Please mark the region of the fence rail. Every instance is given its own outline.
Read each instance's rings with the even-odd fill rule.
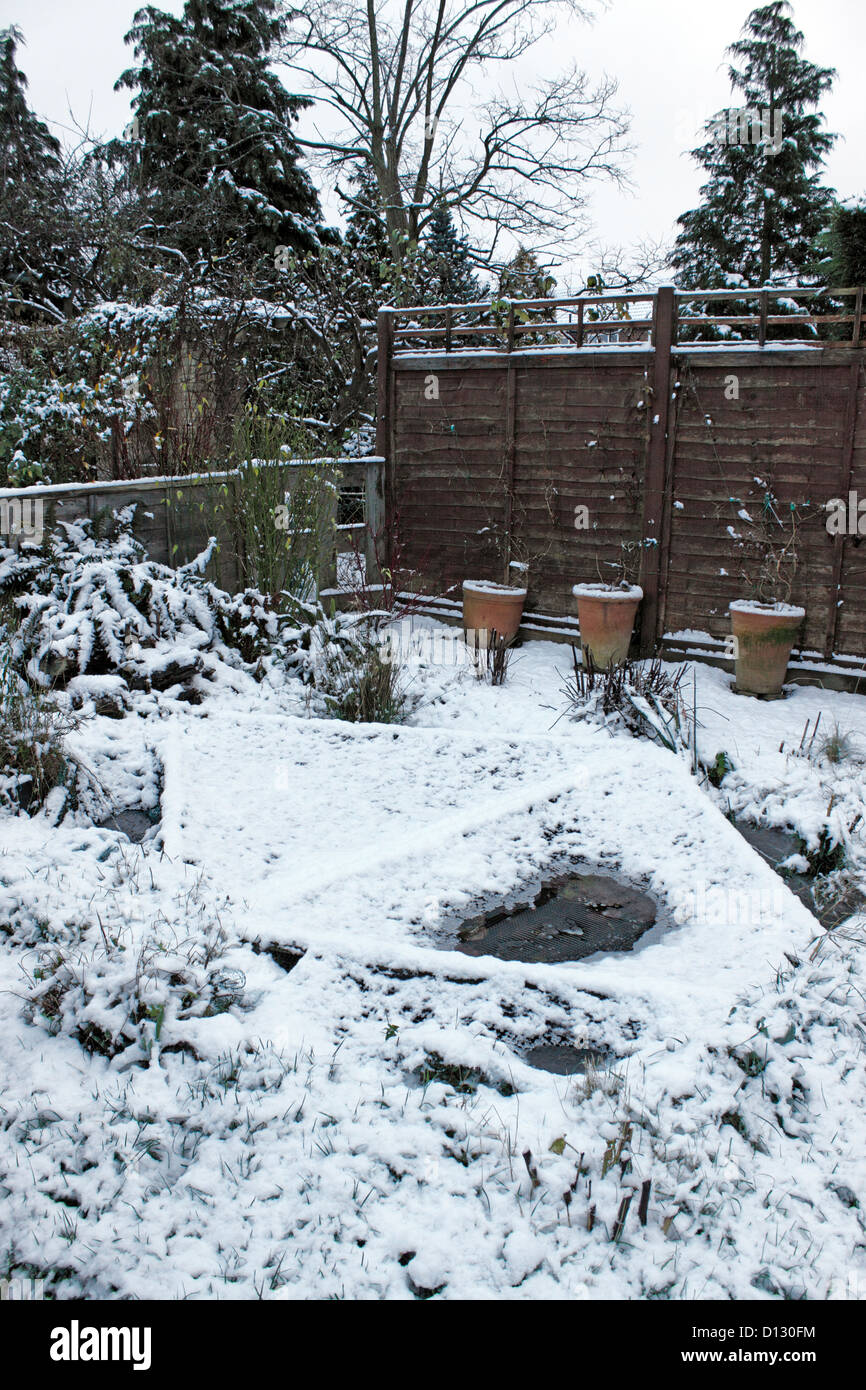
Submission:
[[[656,341],[659,291],[531,299],[492,300],[469,303],[386,309],[393,350],[432,348],[451,352],[456,341],[506,352],[516,351],[530,334],[534,345],[595,346],[615,332],[623,342]],[[864,333],[864,287],[769,286],[752,289],[674,291],[673,343],[677,344],[680,328],[691,342],[718,341],[718,330],[743,329],[741,340],[765,344],[770,329],[812,329],[815,342],[823,341],[821,331],[826,325],[851,325],[850,345],[860,346]],[[652,305],[651,317],[632,318],[627,306],[641,304]],[[794,301],[799,312],[770,312],[771,306],[785,300]],[[707,313],[703,305],[732,305],[731,311],[719,314]],[[787,339],[783,333],[774,334],[773,342],[802,341],[801,331]],[[854,300],[849,312],[842,312],[834,301]],[[733,312],[737,305],[756,304],[754,311]],[[541,311],[542,319],[531,317]]]

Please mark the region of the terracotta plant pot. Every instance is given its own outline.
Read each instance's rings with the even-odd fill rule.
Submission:
[[[520,626],[527,590],[523,588],[514,588],[486,581],[467,581],[463,582],[463,628],[467,632],[495,631],[498,636],[508,641],[516,637]]]
[[[584,663],[588,665],[590,660],[596,669],[605,669],[627,658],[638,605],[644,596],[640,586],[615,587],[602,584],[581,584],[574,587],[573,592],[578,602],[578,616]]]
[[[781,604],[771,605],[739,600],[729,605],[735,644],[735,689],[737,693],[773,698],[780,698],[791,653],[805,614],[804,608]]]

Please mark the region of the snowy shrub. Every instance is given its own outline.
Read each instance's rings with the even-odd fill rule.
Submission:
[[[733,770],[733,763],[729,755],[725,750],[721,750],[716,755],[712,763],[706,770],[709,782],[717,789],[721,787],[722,783],[729,772]]]
[[[163,920],[150,926],[138,942],[133,927],[107,931],[101,924],[84,928],[77,943],[46,943],[40,950],[31,978],[27,1006],[31,1021],[41,1020],[52,1034],[64,1033],[75,1037],[85,1050],[111,1059],[125,1053],[125,1060],[146,1063],[156,1045],[173,1050],[195,1050],[177,1032],[180,1021],[215,1016],[243,1003],[245,978],[242,971],[225,968],[221,961],[226,939],[223,929],[196,903],[182,937]]]
[[[342,456],[362,459],[376,453],[376,422],[358,423],[358,424],[344,435],[340,450]]]
[[[835,767],[841,764],[855,759],[858,755],[858,747],[856,735],[843,729],[837,720],[833,726],[831,731],[824,736],[820,743],[818,755]]]
[[[12,659],[31,682],[44,688],[67,684],[74,676],[122,676],[131,688],[160,691],[187,682],[202,670],[206,651],[234,664],[255,664],[270,648],[277,634],[277,621],[263,596],[251,590],[232,597],[204,579],[203,572],[214,545],[187,566],[174,570],[150,560],[132,533],[133,506],[117,513],[105,536],[88,519],[61,525],[41,550],[0,551],[0,593],[12,599],[19,623],[11,638]]]
[[[247,381],[260,375],[258,354],[267,349],[272,311],[257,300],[223,300],[199,289],[186,296],[180,286],[162,286],[150,302],[102,301],[67,321],[36,331],[9,325],[9,346],[0,358],[0,473],[12,486],[39,479],[56,483],[87,479],[107,469],[112,477],[134,477],[153,472],[181,474],[199,470],[206,459],[223,459],[231,437],[232,423]]]
[[[826,824],[812,842],[802,836],[798,836],[798,852],[808,864],[808,876],[814,878],[832,874],[844,868],[846,860],[845,847],[838,835],[838,830]]]
[[[688,747],[690,742],[689,719],[681,689],[686,670],[684,665],[671,674],[658,658],[648,662],[633,662],[628,660],[601,671],[578,664],[576,648],[572,647],[573,676],[566,681],[563,690],[568,702],[568,711],[573,718],[602,723],[611,728],[626,728],[633,736],[651,738],[672,751]]]
[[[157,413],[145,389],[145,376],[152,387],[157,378],[156,358],[173,365],[178,334],[176,305],[103,303],[68,321],[36,335],[22,335],[9,351],[0,383],[0,465],[12,486],[38,480],[57,482],[70,481],[91,475],[98,460],[111,450],[123,460],[127,474],[140,472],[141,433],[155,430]]]
[[[470,647],[470,654],[476,676],[480,680],[489,682],[493,686],[503,686],[507,677],[514,640],[505,638],[493,630],[487,633],[483,630],[475,634],[474,646]],[[483,635],[484,641],[478,640]]]
[[[338,499],[337,470],[326,463],[298,468],[289,461],[300,454],[309,442],[254,401],[237,417],[227,463],[239,472],[235,487],[221,486],[212,503],[214,518],[227,526],[245,583],[269,595],[275,607],[285,595],[310,601],[330,577],[336,543],[336,526]]]
[[[31,688],[13,669],[8,647],[0,658],[0,807],[33,811],[41,807],[51,789],[66,782],[69,775],[69,764],[63,746],[64,737],[75,725],[75,718],[56,707],[40,690]]]
[[[329,618],[322,614],[312,634],[309,668],[313,684],[323,703],[323,712],[333,718],[362,723],[398,723],[403,721],[409,711],[409,701],[403,678],[403,670],[390,648],[385,646],[377,629],[376,617],[339,615]]]

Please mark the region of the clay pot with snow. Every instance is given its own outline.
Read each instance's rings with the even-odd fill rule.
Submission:
[[[466,580],[463,584],[463,630],[472,633],[495,631],[498,637],[509,642],[516,637],[520,626],[527,589],[507,586],[488,581],[476,581]]]
[[[805,616],[804,608],[781,603],[769,604],[752,601],[736,601],[729,606],[735,645],[735,692],[774,699],[780,698],[791,653]]]
[[[579,628],[584,664],[603,670],[627,659],[637,610],[644,593],[638,585],[616,585],[596,584],[577,584],[572,591],[577,599]]]

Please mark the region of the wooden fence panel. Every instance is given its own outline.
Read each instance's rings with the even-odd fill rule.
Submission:
[[[824,503],[839,493],[848,371],[845,366],[761,365],[731,373],[718,355],[710,362],[687,362],[682,366],[673,468],[668,581],[662,623],[664,632],[700,628],[719,638],[729,633],[728,604],[744,594],[749,565],[736,538],[745,536],[748,524],[741,512],[754,516],[770,505],[784,518],[796,507],[798,566],[791,598],[807,609],[802,645],[822,652],[833,611],[833,541],[827,531]]]
[[[858,534],[835,541],[842,555],[837,602],[837,618],[833,647],[835,653],[866,653],[866,360],[861,358],[855,369],[856,390],[854,418],[852,427],[850,476],[843,480],[838,495],[844,499],[852,501],[858,510]]]
[[[516,549],[529,563],[528,607],[548,614],[576,614],[573,585],[612,577],[623,555],[622,543],[635,545],[640,535],[640,505],[646,444],[646,380],[640,365],[596,367],[590,359],[576,366],[517,367],[515,494]],[[636,561],[634,549],[627,554]]]
[[[866,658],[866,535],[835,538],[827,530],[826,502],[851,491],[866,503],[866,349],[836,344],[792,348],[772,344],[705,347],[672,345],[669,375],[651,349],[609,349],[399,353],[390,359],[390,474],[404,563],[426,576],[428,592],[458,597],[462,578],[503,579],[503,557],[530,562],[527,612],[571,619],[576,613],[572,585],[613,575],[624,544],[631,563],[642,552],[642,582],[657,583],[657,613],[642,636],[642,650],[649,650],[661,636],[688,630],[723,640],[729,632],[728,604],[744,594],[743,511],[764,507],[769,493],[781,515],[796,509],[798,564],[792,597],[808,611],[801,635],[803,651]],[[588,529],[574,525],[579,507],[588,508]]]
[[[505,519],[506,372],[462,370],[458,367],[433,378],[426,371],[395,371],[394,387],[393,458],[395,528],[408,565],[425,573],[439,593],[449,592],[465,578],[502,578],[494,572],[497,543],[501,538]]]

